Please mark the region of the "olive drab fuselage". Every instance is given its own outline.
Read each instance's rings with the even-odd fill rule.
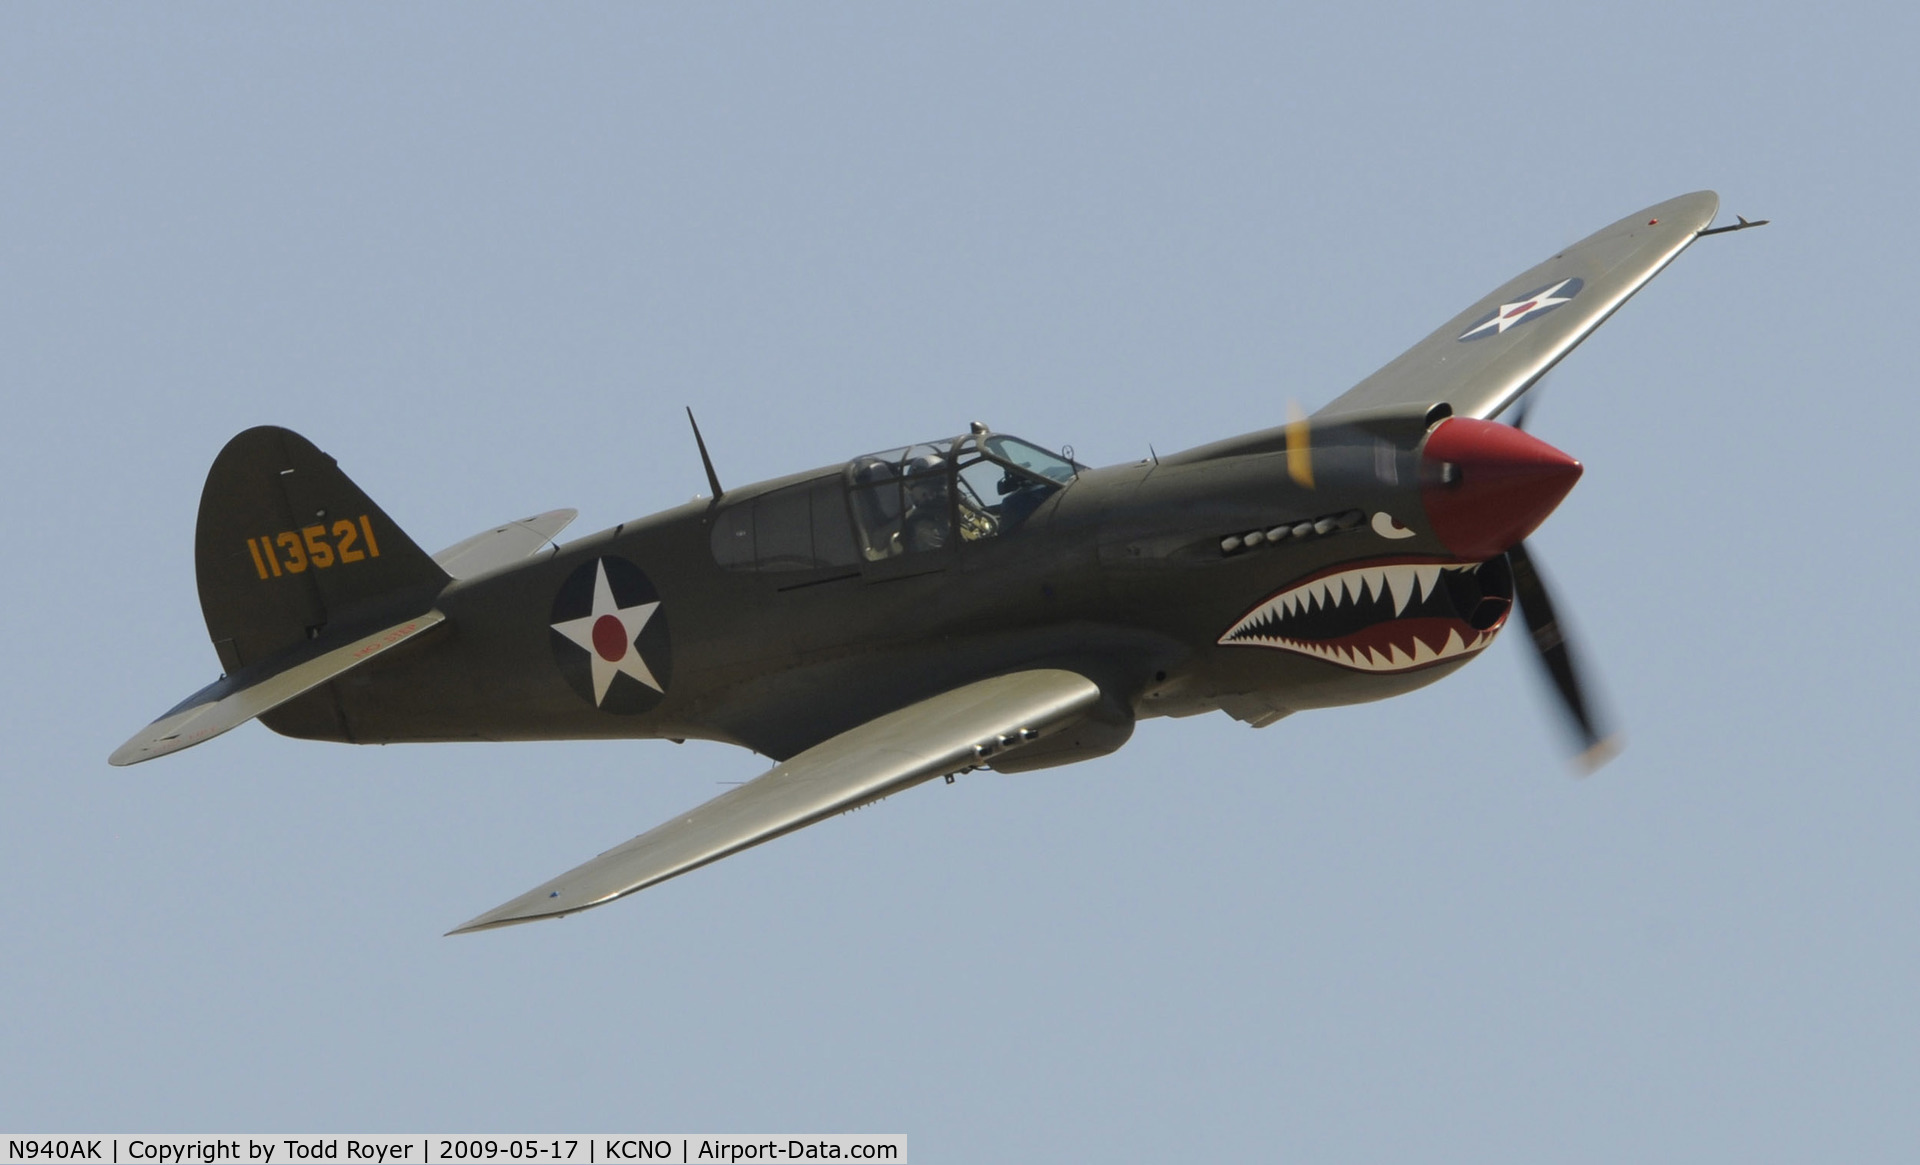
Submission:
[[[901,451],[944,521],[934,534],[912,530],[914,473],[901,473],[903,503],[888,543],[875,538],[863,470],[888,454],[727,492],[569,542],[548,555],[449,586],[434,603],[448,618],[426,649],[375,662],[269,715],[268,724],[288,734],[363,742],[663,737],[720,739],[781,759],[888,710],[977,679],[1025,667],[1060,666],[1091,676],[1108,695],[1097,730],[1081,742],[1093,754],[1119,746],[1135,718],[1221,710],[1258,724],[1299,709],[1377,700],[1435,681],[1467,657],[1376,675],[1314,657],[1219,640],[1246,611],[1293,582],[1346,562],[1454,558],[1424,530],[1418,449],[1430,420],[1423,410],[1313,432],[1314,485],[1295,481],[1278,431],[1241,439],[1243,450],[1090,469],[1056,458],[1056,480],[983,458],[1006,495],[968,487],[966,457],[979,435]],[[659,687],[613,678],[597,702],[589,683],[565,675],[569,658],[590,662],[592,647],[565,639],[554,627],[589,618],[585,607],[555,610],[568,578],[596,577],[600,561],[646,577],[664,633],[637,651]],[[1010,510],[1005,498],[1028,504],[1015,527],[982,531]],[[809,556],[795,524],[813,532],[820,553]],[[734,548],[751,530],[759,556]],[[615,690],[646,697],[620,704]]]

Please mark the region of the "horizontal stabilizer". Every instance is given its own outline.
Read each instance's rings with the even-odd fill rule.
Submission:
[[[431,559],[454,579],[470,578],[524,559],[547,545],[579,515],[576,509],[564,508],[547,512],[484,531],[435,553]]]
[[[339,646],[328,648],[325,640],[316,640],[311,648],[220,679],[134,735],[108,758],[111,765],[124,766],[176,752],[226,732],[337,677],[363,663],[410,640],[446,619],[440,611],[431,611]]]
[[[966,685],[875,719],[798,754],[767,773],[633,839],[450,932],[462,933],[568,914],[598,905],[932,778],[990,761],[995,754],[1042,738],[1080,719],[1100,700],[1100,690],[1091,680],[1069,671],[1046,669],[1014,673]]]

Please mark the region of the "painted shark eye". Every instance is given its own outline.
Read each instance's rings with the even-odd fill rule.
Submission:
[[[1372,514],[1371,527],[1375,533],[1384,538],[1392,540],[1404,539],[1414,536],[1415,531],[1400,525],[1388,512],[1380,511]]]

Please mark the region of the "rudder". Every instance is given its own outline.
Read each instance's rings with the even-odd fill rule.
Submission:
[[[240,432],[223,448],[210,469],[201,500],[196,529],[196,574],[203,615],[223,668],[230,674],[320,635],[329,625],[344,629],[372,619],[423,612],[450,577],[341,471],[334,460],[297,433],[272,425]]]

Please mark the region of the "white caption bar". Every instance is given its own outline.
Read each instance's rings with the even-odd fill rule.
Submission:
[[[737,1165],[748,1162],[908,1162],[906,1134],[730,1134],[396,1135],[198,1135],[186,1134],[30,1135],[6,1134],[0,1165],[48,1165],[52,1163],[97,1162],[107,1165],[304,1165],[318,1163],[378,1165],[504,1165],[521,1162],[545,1165],[623,1165],[630,1162]]]

